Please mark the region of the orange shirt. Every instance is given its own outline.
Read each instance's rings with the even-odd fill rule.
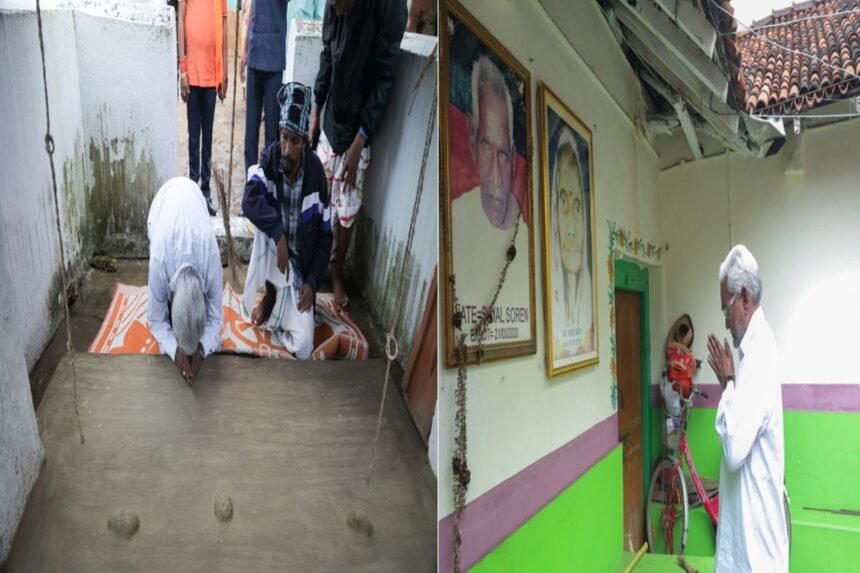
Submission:
[[[185,0],[186,8],[184,26],[188,81],[190,86],[203,87],[216,87],[222,81],[224,65],[222,50],[223,19],[227,13],[227,5],[226,0]],[[221,13],[216,21],[215,12],[218,3]]]

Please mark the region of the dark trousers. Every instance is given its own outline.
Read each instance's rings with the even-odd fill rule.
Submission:
[[[204,196],[208,199],[210,195],[210,165],[215,107],[216,103],[216,88],[191,86],[187,104],[187,112],[189,156],[189,178],[199,184]],[[201,130],[202,132],[202,150],[201,147]]]
[[[258,149],[260,122],[263,108],[265,110],[265,148],[279,139],[278,126],[280,110],[277,100],[277,94],[282,84],[283,71],[271,72],[258,70],[248,67],[246,81],[246,111],[245,134],[245,169],[259,162]]]

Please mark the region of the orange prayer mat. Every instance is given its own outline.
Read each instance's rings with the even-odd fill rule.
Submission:
[[[147,287],[117,283],[112,301],[98,334],[88,349],[89,353],[120,354],[160,354],[158,344],[146,325],[147,299]],[[329,360],[333,359],[362,360],[369,358],[369,349],[367,340],[359,328],[348,315],[338,311],[331,293],[317,293],[316,298],[314,349],[311,355],[311,360]],[[252,355],[273,358],[296,359],[272,337],[272,333],[250,324],[243,318],[241,296],[226,285],[223,294],[224,322],[220,333],[221,343],[218,352]]]

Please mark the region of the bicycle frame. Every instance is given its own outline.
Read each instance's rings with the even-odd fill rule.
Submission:
[[[645,513],[648,517],[647,536],[652,551],[657,553],[661,536],[668,554],[676,553],[674,536],[677,519],[682,518],[681,538],[677,554],[683,554],[685,548],[689,521],[689,510],[702,505],[716,530],[719,518],[719,485],[715,483],[710,496],[698,474],[686,435],[688,415],[693,406],[693,396],[700,395],[707,398],[706,394],[694,387],[689,398],[682,398],[683,406],[678,417],[680,435],[676,448],[659,462],[654,468],[647,497]],[[791,548],[791,523],[790,502],[787,491],[783,487],[783,501],[789,546]],[[690,477],[698,498],[694,504],[690,502],[686,475]],[[662,506],[658,515],[651,508],[652,503]],[[688,473],[684,474],[682,465],[686,461]],[[652,521],[659,515],[659,522]]]
[[[705,394],[694,387],[688,398],[682,398],[683,404],[679,418],[679,427],[681,434],[678,447],[674,454],[670,454],[669,458],[672,462],[672,470],[673,480],[679,473],[683,475],[681,464],[685,461],[699,501],[695,504],[689,504],[690,509],[702,505],[715,527],[718,525],[719,507],[719,491],[714,492],[713,496],[709,496],[697,472],[687,438],[687,427],[689,414],[693,407],[693,400],[696,394],[708,398]],[[668,522],[675,521],[669,517]]]
[[[678,450],[678,455],[672,456],[673,460],[673,473],[681,466],[682,458],[686,463],[688,470],[693,482],[698,498],[698,503],[702,505],[715,526],[718,524],[719,506],[719,494],[717,491],[713,496],[709,497],[705,488],[697,472],[687,440],[686,435],[686,418],[681,425],[683,429]],[[691,508],[697,506],[691,504]]]

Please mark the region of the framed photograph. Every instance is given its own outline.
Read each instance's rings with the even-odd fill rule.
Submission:
[[[592,132],[555,95],[545,84],[539,86],[539,134],[543,237],[546,333],[547,347],[547,370],[550,377],[599,362],[596,293]]]
[[[441,180],[444,191],[440,193],[442,228],[440,249],[445,289],[443,312],[446,364],[454,367],[457,362],[456,347],[458,333],[466,333],[467,363],[478,360],[478,340],[472,334],[472,328],[484,312],[491,312],[492,320],[481,343],[483,361],[536,353],[536,343],[533,217],[531,185],[530,73],[456,1],[441,2],[440,28],[443,32],[440,43],[440,118]],[[512,245],[515,253],[497,298],[493,300]],[[458,328],[454,323],[455,312],[462,319]]]

